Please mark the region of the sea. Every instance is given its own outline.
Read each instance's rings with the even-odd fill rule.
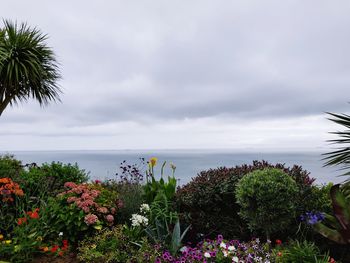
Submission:
[[[151,157],[158,157],[158,163],[155,173],[160,174],[160,166],[166,161],[164,172],[165,175],[172,173],[169,164],[172,163],[176,166],[175,176],[178,180],[178,184],[182,185],[187,183],[201,171],[222,166],[231,167],[243,164],[249,164],[256,160],[264,160],[274,164],[281,163],[287,166],[299,165],[309,172],[311,177],[316,178],[316,184],[325,184],[329,182],[339,183],[346,179],[337,168],[327,167],[323,167],[324,163],[322,154],[313,152],[307,153],[276,153],[240,152],[225,150],[115,150],[111,151],[26,151],[0,152],[0,154],[12,154],[24,163],[35,163],[39,165],[43,163],[51,163],[52,161],[72,164],[77,163],[80,168],[88,172],[91,180],[118,179],[118,174],[120,165],[124,160],[129,164],[136,164],[143,168],[140,162],[140,158],[145,158],[146,162]]]

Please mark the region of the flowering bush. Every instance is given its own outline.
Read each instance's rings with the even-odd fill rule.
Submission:
[[[15,225],[15,220],[21,212],[18,208],[18,203],[23,199],[24,193],[20,186],[10,178],[4,177],[6,178],[0,178],[0,228],[5,234],[10,233]]]
[[[14,201],[15,196],[23,196],[24,194],[23,190],[21,188],[18,184],[14,182],[9,178],[0,178],[0,197],[2,202],[5,203],[10,203]]]
[[[8,259],[12,262],[29,262],[31,258],[35,253],[39,253],[39,248],[42,244],[43,238],[43,228],[42,223],[40,220],[40,212],[39,207],[30,211],[24,213],[21,217],[16,220],[17,224],[11,233],[7,233],[6,239],[11,242],[4,243],[7,246],[0,246],[0,255],[2,255],[2,259]]]
[[[64,192],[59,194],[59,196],[66,200],[68,205],[75,205],[79,209],[80,209],[86,214],[84,217],[84,222],[88,225],[93,225],[99,222],[103,222],[108,225],[113,225],[114,221],[114,216],[118,208],[118,204],[117,193],[109,191],[104,188],[98,184],[76,184],[72,182],[66,182],[65,186],[68,190]]]
[[[117,213],[119,203],[118,200],[118,194],[115,192],[104,188],[100,183],[84,184],[76,184],[72,182],[67,182],[65,185],[66,191],[62,192],[55,198],[51,198],[49,204],[49,208],[51,211],[50,225],[54,227],[57,233],[62,232],[66,233],[68,238],[72,243],[80,239],[86,231],[91,231],[94,229],[101,229],[103,225],[112,226],[115,222],[115,217]]]

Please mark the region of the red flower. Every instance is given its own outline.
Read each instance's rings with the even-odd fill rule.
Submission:
[[[19,218],[17,222],[18,225],[22,225],[22,224],[27,222],[27,218],[25,217],[21,218]]]
[[[277,255],[277,256],[281,257],[282,256],[282,252],[278,252]]]
[[[61,251],[57,254],[60,256],[63,256],[63,251]]]
[[[58,250],[59,246],[58,245],[54,245],[51,249],[51,252],[54,253]]]
[[[102,182],[99,180],[95,180],[95,184],[100,184]]]
[[[276,245],[281,245],[282,243],[282,241],[278,239],[274,242],[276,242]]]
[[[39,213],[38,215],[39,209],[40,208],[37,208],[33,211],[31,211],[27,212],[27,216],[28,214],[30,218],[34,219],[38,219],[39,217]]]
[[[66,250],[68,247],[68,240],[64,240],[62,241],[63,245],[62,250]]]
[[[329,263],[336,263],[335,259],[334,258],[330,258],[329,261]]]

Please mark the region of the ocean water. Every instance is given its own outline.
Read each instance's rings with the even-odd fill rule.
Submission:
[[[180,184],[187,183],[201,171],[211,168],[216,168],[222,166],[230,167],[245,163],[249,164],[254,160],[265,160],[274,164],[279,163],[286,164],[286,166],[291,166],[295,164],[300,165],[306,170],[310,172],[310,176],[316,178],[316,183],[321,184],[329,182],[341,182],[345,180],[345,177],[338,177],[342,173],[335,168],[323,167],[323,163],[321,153],[242,153],[225,150],[218,151],[212,150],[166,150],[150,151],[123,150],[119,151],[25,151],[9,152],[25,163],[34,163],[41,164],[46,162],[59,161],[65,163],[78,163],[80,168],[90,172],[90,179],[101,179],[99,180],[115,178],[119,168],[120,163],[124,160],[131,164],[135,163],[139,163],[139,158],[143,156],[146,160],[152,157],[157,157],[159,163],[157,167],[159,172],[160,164],[165,161],[174,163],[177,166],[175,175],[178,179]],[[167,165],[166,173],[170,174],[170,169]],[[1,155],[6,152],[0,152]]]

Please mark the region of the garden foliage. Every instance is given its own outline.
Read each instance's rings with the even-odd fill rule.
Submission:
[[[239,182],[236,188],[236,199],[241,208],[239,213],[242,218],[248,222],[248,226],[255,233],[261,229],[267,236],[269,238],[271,234],[283,230],[289,226],[296,214],[296,204],[298,189],[295,180],[279,169],[271,168],[265,168],[267,169],[253,171],[242,178]]]
[[[298,194],[296,200],[296,208],[298,215],[310,210],[310,206],[314,209],[318,209],[316,205],[324,205],[315,202],[316,191],[312,196],[312,184],[314,179],[310,178],[308,172],[304,170],[299,166],[295,166],[288,168],[281,164],[273,165],[265,161],[254,161],[250,166],[246,164],[230,168],[222,167],[201,172],[187,184],[179,188],[176,194],[176,205],[181,215],[181,218],[188,224],[192,224],[192,238],[196,233],[200,233],[205,236],[212,237],[222,234],[231,238],[239,238],[248,239],[251,234],[246,223],[238,214],[240,207],[237,203],[235,197],[235,191],[239,180],[249,173],[256,170],[262,170],[266,168],[273,168],[280,169],[296,181],[298,189]],[[295,225],[298,225],[299,219],[295,218]],[[292,231],[296,232],[297,228]]]

